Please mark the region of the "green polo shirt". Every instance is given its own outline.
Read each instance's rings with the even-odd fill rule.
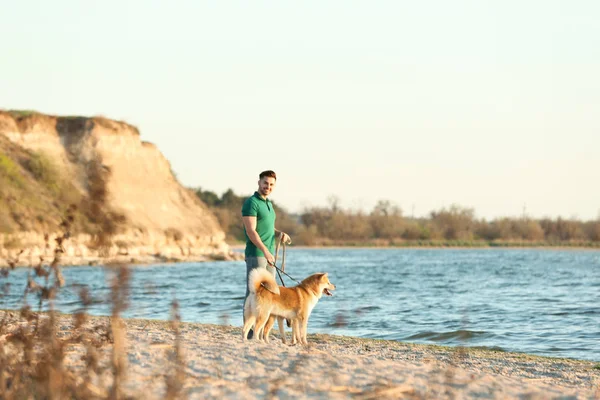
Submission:
[[[255,216],[257,219],[256,230],[261,240],[272,254],[275,250],[275,224],[276,214],[272,202],[267,198],[266,200],[261,197],[257,191],[254,195],[246,199],[242,207],[242,216]],[[244,231],[246,239],[245,257],[264,257],[264,253],[254,245],[248,236],[244,226]]]

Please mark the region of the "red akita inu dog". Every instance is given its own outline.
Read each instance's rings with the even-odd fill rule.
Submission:
[[[327,273],[317,273],[308,277],[295,287],[286,288],[278,286],[272,274],[264,268],[258,268],[250,273],[248,283],[250,292],[244,307],[244,318],[243,337],[245,341],[248,333],[253,324],[255,326],[254,333],[258,340],[268,341],[268,336],[273,324],[273,317],[277,317],[282,340],[285,344],[285,335],[282,322],[283,318],[290,320],[292,325],[292,343],[299,342],[303,344],[307,344],[307,325],[310,314],[323,293],[332,296],[331,290],[335,290],[335,286],[329,281]]]

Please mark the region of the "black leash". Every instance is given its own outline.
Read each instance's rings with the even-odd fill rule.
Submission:
[[[295,279],[285,272],[275,265],[273,263],[272,265],[275,269],[276,268],[279,277],[282,283],[282,286],[286,287],[281,276],[281,272],[282,273],[292,280],[299,284],[301,283],[301,282]]]
[[[277,269],[276,270],[283,287],[285,287],[285,284],[283,280],[281,275],[282,273],[292,280],[297,283],[301,282],[295,279],[285,272],[285,262],[286,244],[283,240],[283,233],[282,231],[277,242],[274,260],[273,264],[270,265]],[[281,268],[277,267],[276,263],[277,261],[279,250],[281,243],[283,246],[282,257],[282,261]]]

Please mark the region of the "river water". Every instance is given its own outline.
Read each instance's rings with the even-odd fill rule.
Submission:
[[[337,289],[333,297],[323,297],[315,308],[309,322],[309,333],[323,333],[455,346],[475,346],[542,355],[600,361],[600,251],[575,250],[497,249],[291,249],[286,256],[286,272],[299,280],[315,272],[327,272]],[[245,263],[240,261],[229,261],[141,266],[132,266],[130,304],[124,316],[138,318],[169,319],[171,302],[176,297],[183,321],[241,326],[243,297],[245,290]],[[67,282],[56,300],[56,309],[71,314],[82,307],[78,295],[81,284],[88,287],[94,300],[89,313],[96,315],[110,315],[110,280],[115,271],[109,268],[82,266],[62,269]],[[0,282],[10,284],[10,291],[0,301],[0,308],[19,308],[24,303],[23,292],[30,269],[16,269]],[[36,295],[28,294],[26,301],[36,309]],[[286,278],[286,286],[294,284]]]

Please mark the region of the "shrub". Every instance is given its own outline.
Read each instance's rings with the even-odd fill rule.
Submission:
[[[32,153],[31,157],[25,162],[25,167],[30,171],[34,178],[50,190],[54,194],[60,193],[61,181],[60,175],[56,166],[49,157],[42,153]]]
[[[586,236],[589,240],[593,241],[600,242],[600,220],[598,221],[590,221],[586,223],[585,223],[583,228],[586,234]]]
[[[317,244],[318,232],[317,228],[314,224],[308,227],[302,225],[292,239],[293,239],[294,243],[298,245],[313,246]]]
[[[453,205],[448,209],[442,208],[441,210],[431,212],[431,221],[433,225],[443,233],[443,238],[449,240],[471,240],[473,237],[472,231],[475,224],[474,210],[470,208],[464,208],[457,205]]]
[[[0,153],[0,180],[4,179],[6,181],[11,182],[19,187],[23,187],[24,183],[22,175],[19,166],[10,158],[4,153]]]

